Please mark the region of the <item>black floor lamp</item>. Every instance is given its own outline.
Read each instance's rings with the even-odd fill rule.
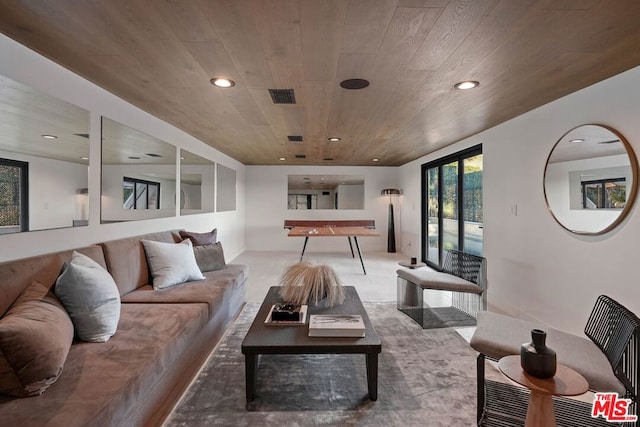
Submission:
[[[390,188],[381,190],[381,195],[389,195],[389,207],[388,230],[388,241],[387,252],[392,253],[396,253],[395,240],[394,213],[392,199],[392,195],[399,195],[400,191],[397,189]]]

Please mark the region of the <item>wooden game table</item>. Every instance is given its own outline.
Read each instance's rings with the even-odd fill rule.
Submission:
[[[310,237],[347,237],[353,259],[355,257],[351,239],[353,237],[362,268],[365,275],[366,271],[364,264],[358,240],[358,237],[375,237],[380,235],[373,229],[376,223],[372,220],[335,220],[331,221],[309,220],[286,220],[284,227],[289,229],[288,237],[305,237],[300,258],[300,263],[303,259],[308,241]]]

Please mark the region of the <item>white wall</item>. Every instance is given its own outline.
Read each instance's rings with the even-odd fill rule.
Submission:
[[[103,241],[158,231],[181,228],[202,232],[217,228],[219,238],[223,243],[227,260],[231,260],[244,250],[245,210],[245,168],[242,164],[172,126],[137,108],[10,39],[0,34],[0,73],[10,78],[32,86],[46,93],[90,111],[90,161],[88,186],[89,190],[89,226],[14,234],[0,236],[0,262],[55,251],[79,247]],[[237,178],[236,189],[236,210],[227,212],[199,214],[179,217],[171,217],[100,225],[100,185],[101,156],[100,141],[100,116],[104,116],[235,170]]]
[[[406,250],[406,243],[420,241],[420,164],[483,142],[484,164],[484,254],[488,261],[489,288],[488,297],[490,308],[539,321],[576,334],[581,334],[595,300],[599,294],[606,294],[617,300],[636,313],[640,313],[640,282],[635,265],[638,261],[637,240],[640,235],[640,219],[637,202],[628,218],[615,230],[603,236],[588,237],[571,234],[556,223],[548,211],[543,192],[543,177],[546,159],[557,140],[569,130],[579,125],[589,123],[605,124],[617,129],[627,138],[636,153],[640,153],[640,122],[637,118],[640,113],[640,68],[636,68],[553,102],[437,152],[400,167],[400,184],[404,192],[402,214],[401,249]]]
[[[338,194],[338,199],[337,203],[338,209],[361,209],[364,205],[364,186],[360,184],[354,185],[349,185],[343,184],[338,186],[336,190]]]
[[[350,167],[312,166],[308,167],[294,166],[246,166],[247,193],[246,244],[247,250],[266,251],[300,251],[303,243],[302,238],[287,238],[287,231],[282,227],[285,219],[326,219],[330,220],[351,219],[374,219],[376,224],[376,231],[380,232],[380,237],[367,237],[358,239],[363,252],[386,250],[387,232],[388,197],[379,195],[383,188],[396,188],[398,184],[397,167]],[[288,178],[289,174],[356,175],[364,175],[364,209],[334,210],[287,210]],[[307,250],[316,252],[349,251],[348,242],[337,241],[332,237],[315,238],[309,243]],[[399,230],[399,222],[396,218],[396,230]]]

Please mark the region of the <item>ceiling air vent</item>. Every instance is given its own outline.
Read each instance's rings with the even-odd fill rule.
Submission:
[[[303,137],[300,135],[291,135],[287,136],[289,142],[303,142]]]
[[[274,104],[296,104],[295,95],[293,89],[268,89],[271,96],[272,100]]]
[[[295,158],[300,159],[305,159],[306,157],[306,155],[302,154],[297,154],[296,153]]]

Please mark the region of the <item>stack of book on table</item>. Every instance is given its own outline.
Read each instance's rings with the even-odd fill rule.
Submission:
[[[365,337],[365,326],[361,315],[347,315],[335,314],[333,315],[310,315],[309,328],[309,337]]]

